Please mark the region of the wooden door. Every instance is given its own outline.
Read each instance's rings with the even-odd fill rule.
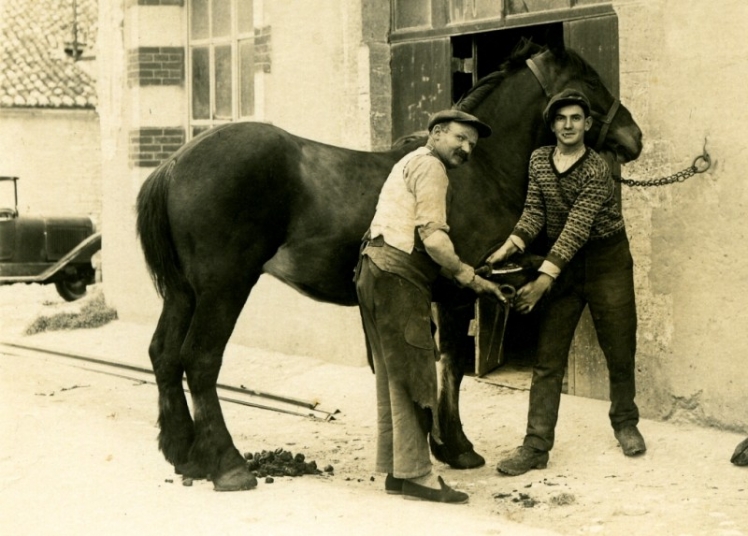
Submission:
[[[437,38],[426,40],[392,44],[392,118],[393,140],[417,131],[426,129],[428,118],[432,113],[451,106],[451,47],[449,38]]]
[[[615,14],[592,18],[564,22],[564,37],[566,46],[573,49],[595,68],[608,88],[614,96],[619,97],[619,65],[618,22]],[[577,329],[570,353],[566,381],[567,393],[586,397],[607,400],[609,396],[608,372],[604,357],[599,345],[589,309],[585,310]],[[620,173],[619,166],[609,161],[614,173]]]

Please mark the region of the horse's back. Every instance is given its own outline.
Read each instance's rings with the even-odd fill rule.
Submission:
[[[271,274],[311,297],[324,301],[343,304],[355,304],[355,293],[350,277],[357,257],[360,240],[373,217],[379,192],[386,177],[401,151],[390,153],[372,153],[337,147],[296,136],[278,127],[262,123],[233,123],[213,129],[189,142],[171,158],[170,183],[167,205],[170,225],[180,258],[191,257],[193,266],[212,256],[228,255],[232,248],[238,252],[237,261],[246,264],[246,269],[253,273],[261,270]]]

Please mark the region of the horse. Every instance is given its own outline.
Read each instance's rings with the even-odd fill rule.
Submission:
[[[310,298],[344,306],[358,305],[352,277],[362,239],[373,217],[380,190],[394,163],[425,142],[422,136],[389,151],[369,152],[337,147],[295,136],[277,127],[259,122],[239,122],[218,126],[189,141],[155,169],[143,183],[137,197],[137,230],[148,269],[164,305],[148,350],[158,385],[158,449],[183,477],[209,478],[217,491],[252,489],[257,483],[225,425],[216,389],[223,353],[250,292],[262,273],[272,275]],[[590,134],[600,138],[599,149],[622,163],[637,158],[641,150],[641,132],[627,109],[607,90],[594,69],[572,50],[562,47],[542,47],[530,42],[523,44],[499,70],[484,77],[454,106],[490,123],[495,135],[478,143],[468,163],[450,172],[452,200],[448,216],[450,235],[462,260],[476,267],[507,237],[521,214],[527,186],[527,164],[532,150],[553,140],[541,116],[549,95],[569,86],[586,92],[598,119]],[[435,296],[440,312],[441,390],[436,418],[442,431],[442,442],[431,446],[434,457],[458,468],[474,467],[485,462],[464,434],[459,414],[459,386],[464,373],[465,330],[450,326],[458,306],[476,298],[445,282]],[[192,416],[181,384],[185,375],[194,406]]]

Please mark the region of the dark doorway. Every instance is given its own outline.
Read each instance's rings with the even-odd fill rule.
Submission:
[[[540,45],[564,44],[563,23],[556,23],[507,29],[475,34],[455,36],[451,38],[453,71],[452,76],[452,99],[454,103],[481,78],[499,69],[502,63],[507,60],[520,42],[524,39],[528,39]]]

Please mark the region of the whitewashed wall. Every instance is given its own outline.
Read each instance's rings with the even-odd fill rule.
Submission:
[[[689,166],[702,149],[705,137],[713,162],[711,170],[681,184],[655,189],[624,188],[624,207],[635,260],[640,321],[639,336],[639,399],[645,414],[661,418],[680,418],[742,430],[748,429],[748,332],[748,242],[745,235],[748,222],[748,183],[744,177],[748,164],[748,107],[745,103],[748,78],[748,2],[737,0],[647,0],[614,2],[619,17],[622,101],[631,110],[645,134],[645,149],[638,162],[623,167],[624,176],[641,179],[660,177]]]
[[[101,182],[100,138],[97,112],[90,110],[4,109],[0,110],[0,176],[19,176],[19,210],[24,214],[77,216],[91,216],[95,221],[99,222],[102,205]]]

